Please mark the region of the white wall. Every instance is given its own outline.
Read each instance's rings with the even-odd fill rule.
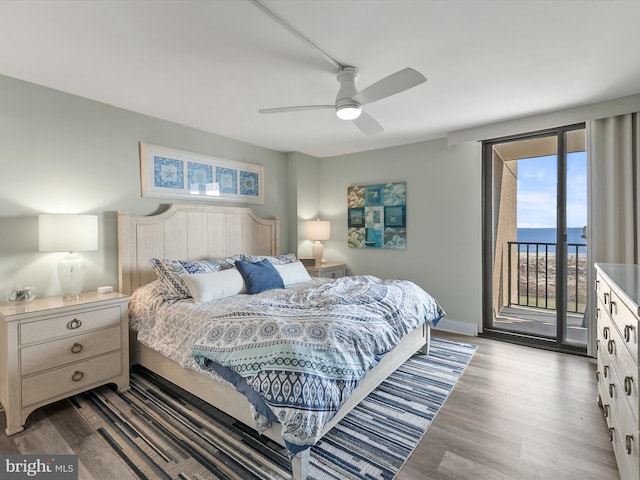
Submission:
[[[325,259],[347,263],[349,274],[370,274],[385,278],[399,278],[412,280],[429,292],[439,301],[448,314],[442,328],[475,335],[481,324],[481,298],[482,286],[481,263],[481,164],[479,144],[469,143],[448,147],[445,138],[426,142],[342,156],[320,159],[320,195],[321,219],[331,220],[331,240],[325,242]],[[354,249],[347,246],[347,186],[407,181],[407,250],[370,249]]]
[[[223,158],[265,165],[266,205],[253,207],[257,214],[267,217],[280,216],[283,232],[288,231],[290,214],[287,209],[286,157],[285,153],[273,151],[113,107],[6,77],[0,76],[0,301],[5,301],[11,285],[29,283],[35,285],[41,297],[61,294],[57,279],[56,266],[60,254],[38,252],[38,237],[37,217],[38,213],[93,213],[99,216],[99,251],[82,253],[87,262],[86,291],[101,285],[117,285],[117,244],[116,211],[129,210],[135,214],[150,214],[160,209],[169,200],[141,199],[138,142],[152,143]],[[284,251],[289,251],[288,237],[283,234],[281,246]]]

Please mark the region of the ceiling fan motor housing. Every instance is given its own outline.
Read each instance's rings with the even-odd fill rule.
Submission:
[[[352,99],[358,92],[356,88],[356,83],[359,78],[358,70],[354,67],[348,66],[340,70],[336,78],[341,85],[336,97],[335,106],[336,113],[339,118],[347,120],[353,119],[359,116],[361,109],[361,105]]]

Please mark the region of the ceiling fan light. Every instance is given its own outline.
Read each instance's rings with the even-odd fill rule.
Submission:
[[[360,116],[361,112],[361,107],[358,105],[344,105],[346,106],[337,107],[336,114],[340,119],[345,120],[352,120],[356,119]]]

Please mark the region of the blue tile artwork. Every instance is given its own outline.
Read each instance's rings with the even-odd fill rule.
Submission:
[[[197,192],[206,193],[209,187],[213,182],[213,169],[211,165],[202,164],[200,163],[188,162],[188,181],[190,192]]]
[[[209,199],[213,201],[253,204],[265,204],[264,174],[265,166],[209,156],[203,154],[178,150],[172,148],[140,142],[141,191],[143,197],[158,198],[188,198]]]
[[[259,180],[258,173],[240,170],[240,194],[248,196],[259,196]]]
[[[348,187],[347,193],[348,213],[348,233],[347,242],[349,247],[356,248],[406,249],[406,182],[391,183]]]
[[[216,167],[216,181],[219,185],[220,193],[233,194],[238,194],[237,185],[237,171],[236,169],[221,167]]]
[[[183,161],[158,156],[154,156],[154,186],[159,187],[177,189],[184,189],[184,165]]]

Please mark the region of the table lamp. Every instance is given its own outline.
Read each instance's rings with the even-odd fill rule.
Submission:
[[[330,221],[322,221],[318,220],[306,222],[306,238],[315,242],[312,247],[312,254],[315,260],[315,266],[320,268],[323,257],[323,246],[321,241],[330,239]]]
[[[40,214],[39,219],[39,252],[68,252],[59,263],[57,268],[60,285],[63,292],[63,301],[75,301],[80,299],[86,267],[85,261],[75,252],[84,251],[96,251],[98,247],[98,217],[94,215],[50,214]]]

